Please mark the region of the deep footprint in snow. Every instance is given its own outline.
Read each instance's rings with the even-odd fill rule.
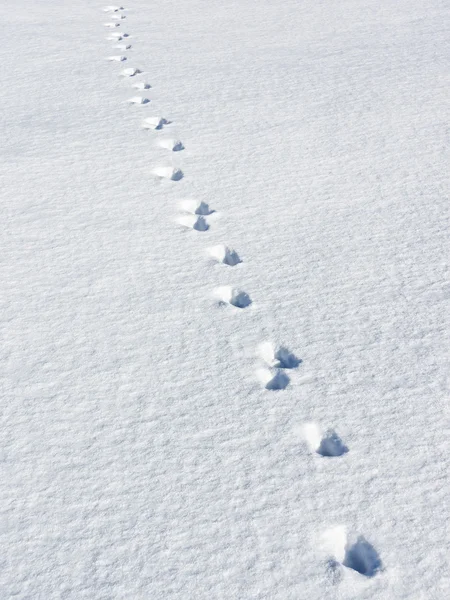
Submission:
[[[217,261],[226,265],[231,266],[235,266],[242,262],[237,252],[225,245],[218,245],[208,249],[207,252]]]
[[[176,152],[184,150],[184,146],[180,140],[174,139],[161,139],[163,140],[159,140],[158,145],[163,148]]]
[[[110,18],[114,20],[121,20],[126,19],[126,16],[124,15],[114,14],[113,16],[112,14]]]
[[[132,77],[136,75],[141,73],[141,71],[140,70],[136,68],[130,67],[131,68],[127,68],[121,71],[121,75],[125,77]]]
[[[108,5],[110,6],[105,6],[103,10],[105,11],[103,12],[111,12],[113,13],[124,10],[124,7],[122,6]]]
[[[257,376],[260,381],[266,389],[274,391],[278,390],[282,390],[286,388],[290,381],[289,377],[280,369],[276,369],[262,368],[257,371]]]
[[[151,88],[151,85],[145,82],[138,82],[134,84],[133,85],[132,87],[138,90],[146,90]]]
[[[214,289],[214,294],[218,299],[220,305],[228,304],[241,309],[245,308],[251,305],[252,301],[249,295],[245,292],[231,286],[222,286]]]
[[[316,423],[306,423],[302,429],[303,436],[307,444],[311,451],[325,457],[338,457],[346,454],[349,450],[338,435],[334,430],[329,429],[324,432],[321,429]]]
[[[270,342],[264,342],[259,346],[258,351],[259,356],[266,362],[269,367],[272,367],[288,369],[293,369],[299,366],[303,362],[299,359],[291,352],[287,348],[283,346],[276,345]]]
[[[108,22],[110,23],[106,23],[103,25],[107,28],[115,28],[120,27],[120,23],[116,22]]]
[[[129,37],[129,35],[125,33],[121,32],[112,32],[108,38],[106,39],[111,40],[119,41],[122,40],[124,38]]]
[[[181,169],[172,167],[158,167],[153,170],[153,172],[156,176],[162,179],[168,179],[174,181],[178,181],[182,179],[184,175]]]
[[[109,61],[116,62],[123,62],[127,60],[126,56],[120,55],[116,55],[114,56],[110,56],[106,59]]]
[[[143,128],[148,129],[159,130],[163,129],[164,126],[168,125],[172,122],[162,117],[149,117],[145,119],[144,120],[142,126]]]
[[[136,96],[131,98],[126,102],[130,104],[140,105],[144,105],[150,103],[150,100],[147,98],[140,96]]]
[[[180,208],[185,211],[193,215],[201,215],[206,216],[211,215],[214,211],[210,209],[209,205],[205,202],[193,200],[183,200],[180,204]]]
[[[179,218],[178,222],[185,228],[191,229],[202,232],[209,230],[209,225],[203,216],[191,215],[187,215]]]
[[[339,526],[326,531],[323,537],[327,548],[333,556],[327,563],[327,568],[332,574],[334,581],[339,580],[341,576],[336,576],[337,571],[343,567],[354,571],[365,577],[369,578],[373,577],[382,570],[382,562],[378,553],[371,543],[366,540],[364,536],[348,536],[344,527]]]
[[[128,50],[132,48],[132,45],[130,44],[116,44],[118,45],[114,46],[115,49],[126,50]]]

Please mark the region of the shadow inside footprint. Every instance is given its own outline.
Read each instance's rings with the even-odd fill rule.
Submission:
[[[274,357],[278,362],[280,368],[291,369],[297,368],[301,363],[302,361],[299,359],[285,347],[280,347],[275,351]]]
[[[290,381],[289,377],[285,373],[281,371],[277,371],[272,379],[266,383],[266,389],[274,391],[280,390],[284,390],[288,385]]]
[[[319,454],[324,457],[337,457],[342,455],[348,452],[348,449],[337,434],[336,432],[332,431],[328,431],[323,438],[319,446],[316,451]]]
[[[201,216],[193,223],[192,228],[197,231],[206,231],[210,228],[206,220]]]
[[[361,535],[354,544],[346,548],[345,558],[343,562],[343,565],[367,577],[373,577],[382,567],[381,559],[373,546]]]
[[[231,304],[236,307],[240,308],[244,308],[248,307],[251,303],[252,302],[250,296],[246,293],[242,291],[235,293],[230,300],[230,304]]]

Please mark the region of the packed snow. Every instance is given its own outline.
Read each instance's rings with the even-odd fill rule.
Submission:
[[[448,149],[450,17],[445,0],[229,0],[136,0],[122,7],[87,0],[4,3],[1,130],[3,142],[1,264],[2,298],[1,560],[0,599],[63,600],[441,600],[450,596],[449,246]]]

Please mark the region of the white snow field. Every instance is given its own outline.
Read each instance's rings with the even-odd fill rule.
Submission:
[[[450,432],[448,123],[450,6],[445,0],[131,0],[120,11],[93,0],[18,0],[2,3],[1,133],[2,141],[1,311],[2,369],[0,599],[60,600],[442,600],[450,597]]]

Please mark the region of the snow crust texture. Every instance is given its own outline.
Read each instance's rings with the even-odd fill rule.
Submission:
[[[1,548],[0,598],[203,600],[370,600],[442,599],[450,595],[449,434],[449,360],[448,169],[445,130],[449,75],[445,68],[450,30],[448,7],[440,0],[281,2],[174,0],[103,6],[82,0],[66,3],[20,1],[4,19],[5,70],[0,75],[6,94],[1,126],[7,144],[2,181],[4,194],[2,331]],[[19,67],[23,82],[10,84]]]

